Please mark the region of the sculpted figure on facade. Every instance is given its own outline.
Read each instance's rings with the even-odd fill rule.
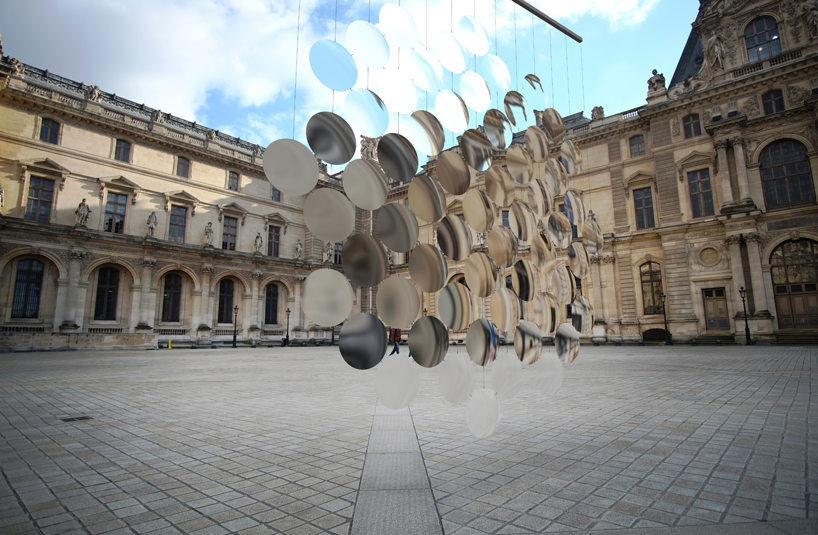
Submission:
[[[215,141],[217,136],[217,131],[210,129],[212,130],[208,130],[207,135],[207,139],[210,141]]]
[[[666,91],[666,82],[665,78],[662,73],[658,73],[657,69],[653,69],[651,79],[650,77],[648,81],[649,93],[656,92]]]
[[[800,15],[808,29],[810,41],[818,36],[818,0],[806,0],[802,2],[799,11]]]
[[[324,173],[326,173],[328,168],[326,163],[323,162],[319,157],[315,156],[318,166],[319,170]]]
[[[714,70],[724,70],[725,47],[721,38],[714,30],[707,41],[706,48],[706,56],[709,66]]]
[[[212,222],[208,222],[204,230],[205,238],[205,242],[207,246],[212,246],[213,244],[213,233]]]
[[[389,266],[393,266],[394,264],[394,260],[393,255],[391,250],[387,249],[387,254],[388,264]]]
[[[259,233],[258,231],[257,235],[254,240],[254,253],[262,254],[261,253],[263,245],[263,238],[260,231]]]
[[[361,159],[377,160],[377,143],[379,138],[371,138],[361,135]]]
[[[12,68],[12,76],[22,78],[25,73],[25,69],[23,64],[13,57],[10,61],[10,64]]]
[[[592,109],[592,121],[604,119],[604,108],[601,106],[597,106]]]
[[[323,262],[326,263],[331,263],[333,259],[334,246],[331,242],[327,242],[325,247],[324,254]]]
[[[296,256],[295,254],[295,259],[300,261],[302,258],[303,251],[303,247],[302,243],[300,239],[298,239],[295,248]]]
[[[76,218],[75,222],[75,226],[80,227],[85,227],[89,216],[91,211],[84,197],[75,212]]]
[[[85,99],[91,101],[96,102],[100,102],[102,98],[102,93],[98,86],[94,85],[95,86],[87,86],[85,89]]]
[[[155,233],[155,229],[158,225],[157,217],[155,211],[149,215],[147,220],[148,232],[148,236],[154,237]]]
[[[164,114],[160,111],[162,110],[156,109],[158,110],[154,110],[151,114],[151,121],[157,123],[164,123],[165,121]]]
[[[4,191],[2,185],[0,185],[0,208],[2,208],[4,204]]]

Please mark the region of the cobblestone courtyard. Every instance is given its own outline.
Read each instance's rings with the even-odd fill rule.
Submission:
[[[534,389],[528,373],[520,395],[501,404],[502,418],[495,435],[478,441],[465,425],[465,406],[452,407],[439,395],[436,370],[422,370],[420,390],[408,413],[379,408],[374,391],[374,373],[347,368],[336,348],[0,354],[0,467],[0,533],[282,533],[465,534],[625,530],[616,533],[818,533],[818,411],[812,405],[812,386],[818,386],[818,347],[673,347],[583,347],[578,360],[566,368],[563,388],[556,396],[544,397]],[[61,421],[86,415],[88,420]]]

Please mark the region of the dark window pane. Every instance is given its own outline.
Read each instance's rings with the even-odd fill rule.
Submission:
[[[177,166],[176,175],[181,177],[185,177],[185,178],[189,177],[189,173],[190,163],[188,159],[181,157],[177,158]]]
[[[238,191],[239,181],[239,176],[237,173],[230,171],[228,179],[228,189],[235,191]]]
[[[230,279],[223,279],[220,281],[219,292],[218,319],[218,323],[233,323],[234,319],[233,303],[234,295],[234,282]]]
[[[687,139],[701,135],[701,128],[699,116],[698,114],[692,114],[684,117],[683,121],[685,137]]]
[[[54,181],[38,177],[31,177],[29,181],[29,187],[28,196],[24,218],[25,220],[43,222],[49,222],[53,195]]]
[[[761,61],[780,54],[781,49],[777,26],[775,20],[769,17],[761,17],[748,24],[745,30],[745,39],[748,55],[750,62],[754,62]]]
[[[655,227],[653,210],[652,205],[652,191],[650,187],[639,189],[633,191],[635,213],[637,229],[640,230]]]
[[[662,306],[660,296],[662,292],[662,279],[661,270],[658,264],[654,262],[647,262],[640,267],[640,275],[642,291],[643,305],[644,315],[662,314]]]
[[[272,189],[272,200],[280,202],[281,200],[281,193],[278,189],[273,186]]]
[[[184,243],[185,239],[186,223],[186,219],[187,207],[175,206],[171,206],[171,214],[168,240],[173,242]]]
[[[131,145],[129,142],[122,140],[116,140],[115,159],[121,161],[126,162],[130,162],[130,153]]]
[[[761,163],[761,176],[765,201],[768,208],[784,207],[814,201],[814,193],[809,162],[805,147],[795,140],[785,139],[775,141],[764,149],[759,159]]]
[[[104,219],[104,230],[107,232],[118,233],[120,234],[124,232],[124,224],[127,201],[127,196],[111,192],[108,192]]]
[[[278,324],[278,305],[279,289],[276,284],[272,283],[266,286],[265,307],[265,324]]]
[[[171,273],[165,276],[163,297],[162,318],[162,322],[180,322],[180,312],[182,285],[182,279],[179,274]]]
[[[222,249],[225,250],[236,250],[237,226],[237,219],[235,218],[225,216],[223,226]]]
[[[104,267],[99,270],[94,320],[116,320],[116,309],[117,305],[120,273],[119,270],[113,267]]]
[[[57,144],[60,124],[57,122],[50,119],[43,119],[41,126],[40,136],[40,140],[52,144]]]
[[[640,135],[636,135],[630,139],[630,151],[631,157],[636,157],[645,155],[645,149],[644,136]]]
[[[268,230],[268,256],[275,257],[279,257],[280,249],[280,234],[281,228],[277,226],[273,226],[271,225]]]
[[[44,268],[44,264],[34,259],[25,259],[18,262],[12,305],[11,317],[33,319],[38,317],[40,298]]]

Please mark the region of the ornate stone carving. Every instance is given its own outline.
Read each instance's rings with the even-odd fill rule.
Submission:
[[[751,233],[753,234],[748,234],[744,236],[745,241],[748,242],[752,242],[761,243],[763,240],[761,235],[757,233]]]
[[[678,118],[674,118],[671,122],[671,134],[673,138],[677,138],[677,139],[681,137],[681,129],[680,122]]]
[[[207,265],[201,267],[201,272],[202,274],[211,275],[215,272],[215,270],[213,266],[207,266]]]
[[[702,117],[704,122],[704,124],[708,124],[713,121],[712,120],[712,115],[711,111],[707,110],[702,113]]]
[[[326,163],[321,160],[318,156],[315,156],[318,165],[319,171],[324,172],[322,173],[327,173],[328,169],[328,167]]]
[[[214,232],[212,226],[212,222],[208,222],[204,229],[205,241],[205,245],[209,246],[213,246],[213,238]]]
[[[798,229],[792,229],[794,230],[790,230],[789,235],[791,240],[794,241],[799,241],[801,237],[800,230]]]
[[[605,264],[611,264],[615,263],[616,259],[615,256],[611,255],[607,255],[607,256],[602,257],[602,262]]]
[[[602,259],[602,257],[598,255],[591,255],[589,258],[591,264],[600,264]]]
[[[151,114],[151,121],[156,123],[160,123],[160,124],[165,122],[165,118],[163,112],[162,114],[161,110],[157,109],[158,110],[154,110]]]
[[[143,259],[141,263],[142,267],[147,267],[152,269],[156,266],[157,262],[155,259]]]
[[[726,53],[723,41],[720,35],[713,30],[704,47],[707,66],[713,71],[724,71],[724,62]]]
[[[740,110],[740,112],[750,118],[753,118],[761,115],[761,111],[756,96],[752,96],[746,100]]]
[[[741,241],[741,236],[739,235],[730,235],[732,236],[727,236],[725,239],[725,243],[727,246],[736,245],[740,245]]]
[[[800,17],[804,22],[808,30],[809,39],[812,40],[818,38],[818,0],[804,0],[797,11]],[[792,24],[792,28],[798,25],[796,24]]]
[[[302,259],[303,251],[303,247],[302,243],[300,239],[298,239],[295,248],[296,253],[295,260],[301,261],[300,260]]]
[[[601,106],[597,106],[592,109],[592,121],[604,119],[605,115],[604,114],[604,108]]]
[[[1,209],[4,205],[4,191],[2,185],[0,185],[0,207]]]
[[[360,150],[361,158],[364,159],[377,160],[377,145],[381,137],[376,138],[372,138],[361,135],[361,152]]]
[[[98,86],[94,85],[95,86],[88,86],[85,88],[84,95],[86,100],[94,102],[100,102],[102,99],[102,93]]]
[[[157,217],[155,211],[149,215],[146,223],[148,227],[148,236],[154,237],[155,233],[155,229],[158,225]]]
[[[787,87],[788,102],[790,106],[799,106],[803,104],[803,101],[812,93],[809,89],[796,85],[791,85]]]
[[[333,261],[334,251],[334,246],[332,242],[327,242],[325,246],[323,261],[325,263],[330,263]]]
[[[647,82],[648,83],[649,93],[652,93],[666,91],[665,81],[665,77],[655,69],[652,70],[652,75]]]
[[[263,238],[260,231],[259,233],[258,231],[257,235],[254,240],[254,253],[261,254],[261,252],[263,245]]]
[[[302,284],[306,279],[306,277],[302,276],[296,276],[294,279],[296,284]]]
[[[90,209],[85,199],[83,199],[75,212],[76,219],[75,220],[75,227],[85,227],[89,216],[92,211]]]
[[[13,57],[10,61],[10,64],[12,68],[11,76],[19,78],[23,78],[25,74],[25,68],[23,64]]]
[[[68,256],[69,260],[78,260],[83,261],[81,260],[85,259],[88,255],[89,254],[83,251],[71,250],[72,251],[68,251]]]
[[[252,279],[254,279],[258,280],[262,278],[263,274],[263,272],[259,270],[255,270],[257,271],[253,271],[251,274]]]
[[[218,131],[211,129],[207,131],[207,139],[210,141],[214,141],[216,140]]]

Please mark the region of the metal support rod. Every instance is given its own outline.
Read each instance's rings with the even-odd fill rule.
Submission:
[[[742,286],[740,289],[740,293],[742,300],[744,316],[745,330],[746,341],[746,345],[751,345],[751,337],[747,314],[746,302],[745,298],[746,294],[746,289]]]
[[[577,34],[544,13],[524,0],[511,0],[516,4],[527,10],[529,12],[574,40],[579,43],[583,43],[583,38]]]

